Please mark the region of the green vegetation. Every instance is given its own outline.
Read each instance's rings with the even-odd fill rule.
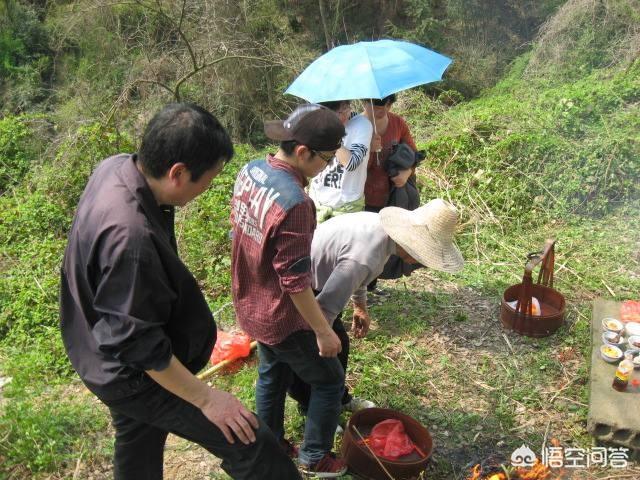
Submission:
[[[594,297],[637,298],[640,290],[640,189],[640,20],[635,0],[604,1],[586,0],[531,2],[403,2],[400,10],[392,11],[393,2],[382,1],[375,13],[369,2],[325,2],[326,30],[317,19],[318,2],[225,2],[216,20],[205,16],[205,8],[221,2],[188,2],[183,24],[172,2],[126,4],[71,2],[46,5],[12,0],[0,4],[0,256],[0,377],[13,377],[0,395],[0,478],[71,478],[77,465],[82,479],[109,462],[111,443],[106,410],[82,389],[66,358],[58,332],[58,271],[75,205],[92,169],[103,158],[122,151],[133,151],[142,126],[157,107],[177,96],[207,105],[240,140],[236,156],[205,194],[179,212],[176,230],[181,254],[200,282],[214,310],[229,302],[229,196],[239,166],[265,153],[259,122],[288,108],[283,88],[326,44],[367,38],[372,32],[393,34],[434,46],[457,60],[446,83],[403,93],[394,109],[406,117],[427,159],[418,172],[424,199],[440,196],[454,202],[463,214],[458,241],[467,263],[464,273],[455,277],[424,270],[407,279],[383,283],[392,295],[370,307],[376,324],[367,339],[354,340],[349,382],[356,394],[416,416],[434,432],[437,448],[428,478],[464,479],[466,464],[498,452],[506,456],[523,442],[538,450],[544,438],[557,437],[564,445],[590,446],[586,429],[590,307]],[[525,253],[538,249],[548,237],[558,238],[555,285],[568,299],[566,326],[548,339],[527,339],[501,330],[496,310],[502,290],[521,279]],[[252,360],[236,374],[214,380],[252,406],[256,364]],[[195,49],[198,62],[212,61],[226,54],[252,58],[228,60],[194,73],[186,43]],[[287,433],[299,440],[303,420],[289,404]],[[610,477],[610,472],[584,471],[580,478]],[[222,313],[222,325],[230,325],[230,314]]]

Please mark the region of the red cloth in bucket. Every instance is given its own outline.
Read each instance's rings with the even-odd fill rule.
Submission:
[[[403,424],[400,420],[393,419],[389,419],[379,422],[374,426],[368,439],[369,445],[376,456],[390,460],[396,460],[400,457],[410,454],[416,448],[414,444],[406,433]]]
[[[251,340],[249,336],[243,332],[228,333],[220,330],[217,331],[217,339],[210,359],[212,364],[215,365],[225,360],[235,360],[239,358],[243,358],[249,355],[251,348]]]

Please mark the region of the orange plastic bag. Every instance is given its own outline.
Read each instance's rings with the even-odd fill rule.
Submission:
[[[399,420],[393,419],[390,419],[379,422],[374,426],[368,439],[369,445],[376,456],[390,460],[396,460],[400,457],[410,454],[416,447],[405,431],[403,423]]]
[[[234,360],[246,357],[250,354],[251,346],[251,340],[249,336],[243,332],[228,333],[218,329],[216,342],[210,359],[212,364],[215,365],[225,360]]]

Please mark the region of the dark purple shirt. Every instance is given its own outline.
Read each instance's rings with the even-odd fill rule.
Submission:
[[[232,285],[234,305],[239,324],[251,337],[263,343],[273,345],[281,342],[288,336],[298,330],[310,330],[310,326],[302,317],[291,300],[290,294],[301,292],[311,286],[311,242],[316,225],[314,204],[305,192],[306,179],[290,165],[269,155],[266,160],[257,160],[246,165],[237,176],[232,200],[231,219],[233,226]]]
[[[69,235],[61,272],[60,312],[63,342],[73,366],[89,389],[105,401],[123,398],[149,387],[153,382],[144,371],[150,369],[161,370],[167,367],[173,353],[193,374],[205,365],[215,342],[216,326],[207,304],[195,279],[178,256],[174,231],[174,208],[158,205],[144,177],[136,167],[134,155],[122,154],[104,160],[93,173],[80,200]]]

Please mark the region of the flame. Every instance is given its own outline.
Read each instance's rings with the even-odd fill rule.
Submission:
[[[466,480],[552,480],[553,471],[536,458],[535,463],[530,467],[503,467],[508,474],[502,473],[494,473],[483,476],[482,467],[479,463],[472,468],[471,476]],[[565,472],[564,468],[561,468],[557,475],[553,477],[553,480],[561,480]],[[561,444],[557,438],[551,438],[550,443],[555,447],[559,447]],[[524,449],[524,444],[521,448]]]
[[[481,477],[481,466],[478,464],[474,466],[472,472],[472,476],[467,480],[479,480]]]
[[[472,473],[472,477],[467,480],[483,480],[482,473],[482,469],[479,464],[474,466]],[[498,473],[496,474],[492,474],[485,479],[487,480],[508,480],[504,473]]]
[[[548,479],[551,475],[551,471],[548,467],[544,465],[537,459],[535,463],[532,467],[528,468],[517,467],[516,472],[520,480],[544,480]]]
[[[545,466],[537,459],[535,463],[532,467],[517,467],[511,472],[509,477],[503,473],[498,473],[490,474],[487,476],[482,476],[482,469],[480,464],[474,466],[470,476],[467,480],[549,480],[552,473],[549,467]]]

